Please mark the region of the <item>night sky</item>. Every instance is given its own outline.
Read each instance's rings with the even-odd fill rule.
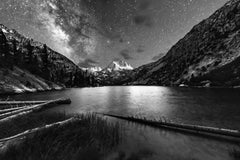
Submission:
[[[96,66],[104,67],[113,60],[125,60],[135,67],[154,61],[163,55],[195,25],[212,14],[216,10],[222,6],[228,0],[1,0],[0,7],[0,22],[10,28],[15,29],[24,35],[39,41],[45,43],[53,49],[73,60],[77,64],[83,67]]]

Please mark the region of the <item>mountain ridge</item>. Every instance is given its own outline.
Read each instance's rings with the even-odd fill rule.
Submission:
[[[50,48],[45,44],[32,40],[34,39],[27,38],[20,34],[15,30],[9,29],[5,26],[1,24],[0,27],[0,73],[2,74],[3,80],[1,78],[0,89],[3,93],[7,90],[9,92],[15,92],[17,87],[21,91],[48,90],[58,88],[79,86],[89,86],[93,85],[94,80],[94,76],[80,69],[79,67],[66,57],[61,54],[56,52]],[[14,78],[17,78],[15,74],[20,72],[20,70],[25,77],[18,78],[20,83],[25,82],[20,85],[18,85]],[[41,84],[50,84],[42,88],[37,87],[36,82],[40,82],[41,80]],[[26,79],[30,77],[36,77],[33,79]],[[55,88],[52,86],[56,86]]]
[[[116,62],[115,60],[111,62],[107,67],[102,70],[105,71],[111,72],[116,71],[120,71],[129,70],[133,70],[133,67],[125,61],[121,60],[117,60]]]
[[[240,85],[240,69],[237,64],[239,64],[240,38],[240,1],[236,0],[231,0],[209,17],[193,27],[190,31],[171,48],[164,57],[155,62],[142,66],[134,70],[131,75],[132,79],[129,80],[129,84],[142,85],[156,85],[177,86],[181,85],[198,86],[220,86],[231,87]]]
[[[103,69],[95,74],[97,83],[102,86],[107,85],[107,86],[112,85],[122,85],[125,83],[133,69],[133,68],[130,64],[125,61],[121,60],[113,61]]]

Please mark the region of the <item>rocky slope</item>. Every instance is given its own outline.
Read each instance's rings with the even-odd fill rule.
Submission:
[[[0,71],[0,94],[5,94],[31,92],[41,91],[56,90],[60,90],[64,88],[64,86],[62,85],[58,85],[52,82],[44,80],[43,78],[37,76],[32,74],[26,70],[23,70],[17,67],[13,67],[12,69],[5,68],[1,68]]]
[[[1,75],[0,84],[0,89],[3,93],[5,90],[12,91],[8,88],[17,88],[21,85],[25,87],[19,87],[21,89],[25,88],[26,91],[35,90],[46,90],[59,88],[63,86],[71,87],[76,86],[87,86],[92,85],[93,81],[93,76],[90,74],[82,70],[76,65],[71,61],[64,56],[54,51],[48,47],[46,45],[25,37],[18,33],[17,31],[9,29],[3,25],[0,25],[0,77]],[[27,76],[18,76],[24,74]],[[38,85],[34,82],[39,82],[39,85]]]
[[[207,86],[205,87],[214,86],[219,86],[223,87],[240,86],[240,0],[231,0],[207,19],[195,26],[193,28],[189,33],[172,47],[165,56],[156,62],[140,67],[134,70],[129,80],[130,84],[153,85],[165,85],[170,86],[174,85]]]

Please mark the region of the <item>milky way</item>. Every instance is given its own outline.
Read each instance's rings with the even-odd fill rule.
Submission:
[[[207,17],[224,4],[228,0],[2,0],[0,4],[0,22],[10,28],[14,28],[24,35],[47,44],[50,47],[73,60],[76,63],[83,67],[94,66],[99,66],[104,67],[111,61],[117,59],[122,59],[128,61],[135,67],[156,60],[163,55],[196,24]]]

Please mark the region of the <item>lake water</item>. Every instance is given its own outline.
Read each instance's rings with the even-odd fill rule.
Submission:
[[[234,129],[240,129],[240,89],[214,89],[180,88],[156,87],[133,86],[119,87],[80,88],[59,91],[9,96],[15,100],[43,100],[54,99],[64,97],[69,97],[72,101],[72,105],[64,105],[51,109],[50,111],[58,112],[63,111],[70,114],[91,112],[110,113],[122,115],[135,115],[144,116],[157,119],[164,116],[167,119],[177,122],[210,126]],[[213,159],[221,160],[234,159],[231,153],[233,149],[240,150],[238,146],[234,144],[191,135],[187,135],[166,130],[149,127],[133,123],[129,123],[125,121],[118,121],[123,125],[125,135],[122,143],[115,152],[111,154],[111,160],[114,157],[125,157],[124,159],[174,159],[178,160],[181,159],[205,159],[203,160]]]

